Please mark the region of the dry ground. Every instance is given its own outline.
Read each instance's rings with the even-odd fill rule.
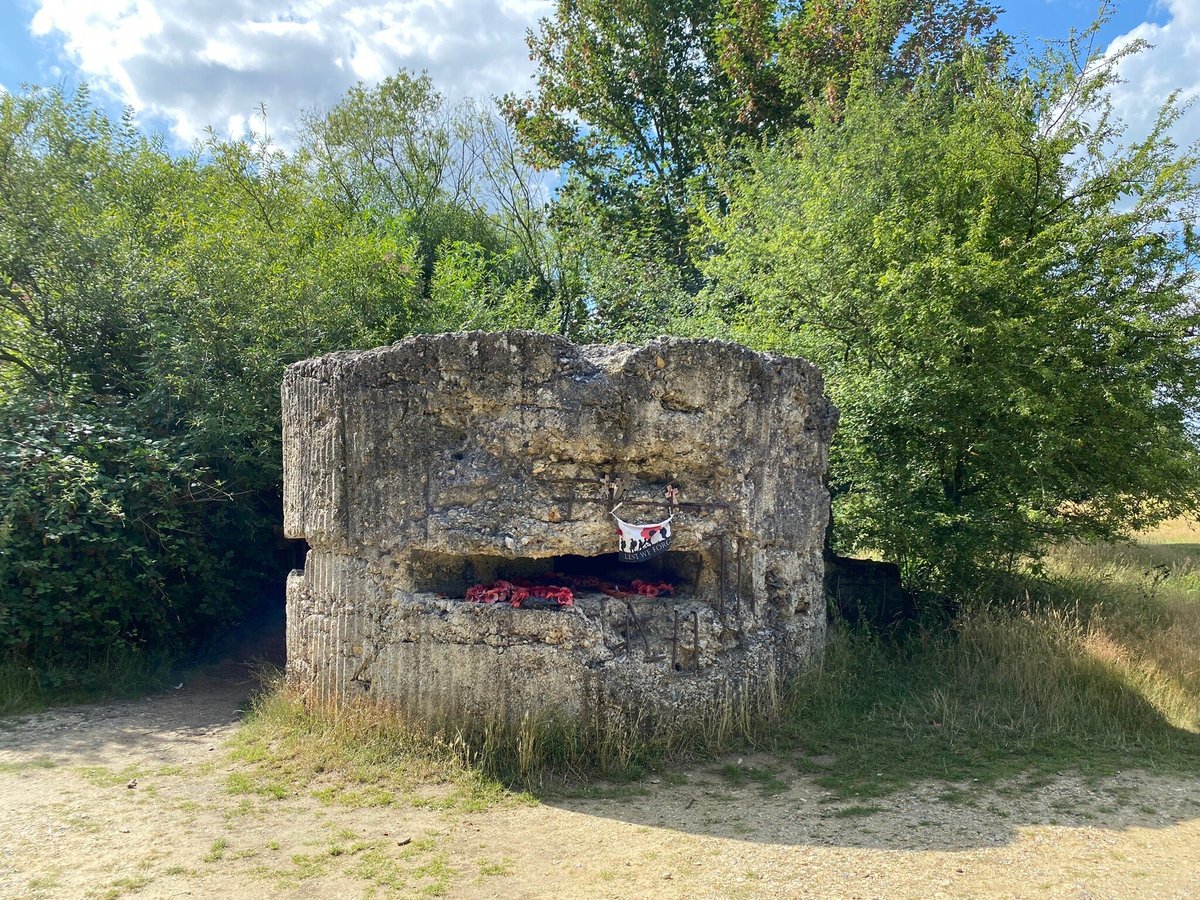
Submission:
[[[225,745],[252,686],[244,669],[230,664],[177,690],[129,702],[58,709],[0,722],[0,897],[332,897],[440,895],[459,897],[933,897],[939,896],[1200,897],[1200,777],[1165,779],[1132,770],[1095,783],[1072,776],[982,790],[934,783],[861,806],[834,800],[779,759],[729,760],[750,777],[709,764],[582,798],[507,798],[485,806],[437,801],[436,791],[378,806],[330,801],[317,787],[266,793],[246,793]]]

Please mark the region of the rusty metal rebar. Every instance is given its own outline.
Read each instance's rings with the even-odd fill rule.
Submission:
[[[651,651],[648,639],[642,627],[641,622],[631,601],[627,598],[625,601],[632,621],[642,641],[644,648],[644,658],[647,662],[655,660]],[[656,658],[662,659],[661,655]]]
[[[678,670],[678,649],[679,627],[679,613],[678,608],[673,608],[673,626],[671,652],[671,658],[672,670]]]

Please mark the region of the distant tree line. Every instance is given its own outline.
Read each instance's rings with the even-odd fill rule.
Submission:
[[[1111,537],[1197,507],[1196,148],[1177,148],[1168,136],[1181,108],[1169,102],[1146,139],[1127,141],[1106,100],[1117,64],[1090,51],[1094,28],[1017,63],[989,5],[971,0],[564,0],[528,39],[538,69],[531,95],[449,104],[426,76],[407,73],[351,89],[332,109],[308,111],[295,149],[212,136],[184,155],[97,110],[86,92],[33,87],[0,96],[0,650],[68,682],[116,647],[181,652],[236,621],[281,577],[279,383],[285,364],[330,350],[380,345],[412,333],[468,328],[534,327],[582,341],[636,340],[663,333],[723,336],[817,361],[844,416],[831,458],[839,550],[872,549],[900,562],[911,585],[958,590],[985,571],[1017,565],[1056,539]]]

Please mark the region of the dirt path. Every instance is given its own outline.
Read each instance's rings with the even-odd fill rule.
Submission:
[[[708,765],[608,797],[531,803],[512,800],[477,812],[422,802],[351,806],[322,802],[319,790],[290,791],[279,797],[239,792],[236,765],[224,748],[252,686],[244,669],[231,665],[169,693],[126,703],[71,708],[0,722],[0,897],[376,897],[438,894],[457,897],[936,897],[941,896],[1200,897],[1200,775],[1182,781],[1129,772],[1094,785],[1069,777],[1035,788],[1012,784],[962,800],[962,793],[934,783],[863,807],[833,801],[802,776],[735,785]]]

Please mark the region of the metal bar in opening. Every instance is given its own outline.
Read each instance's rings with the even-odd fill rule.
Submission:
[[[646,660],[649,661],[652,656],[648,640],[636,612],[630,600],[625,601],[633,623],[637,631],[643,642]]]
[[[671,662],[673,671],[678,669],[678,650],[679,628],[679,612],[677,607],[673,611],[673,627],[671,651]]]
[[[725,604],[728,587],[728,582],[726,565],[725,542],[724,536],[718,537],[719,553],[719,614],[723,621],[725,613]]]
[[[729,504],[721,502],[703,503],[696,503],[680,502],[675,505],[676,509],[703,511],[714,509],[729,509]],[[654,501],[645,501],[623,500],[622,505],[626,507],[655,508],[663,509],[668,505],[664,502]],[[574,503],[589,503],[610,506],[612,502],[606,498],[601,498],[575,497]],[[570,498],[553,496],[549,500],[558,503],[567,503]]]

